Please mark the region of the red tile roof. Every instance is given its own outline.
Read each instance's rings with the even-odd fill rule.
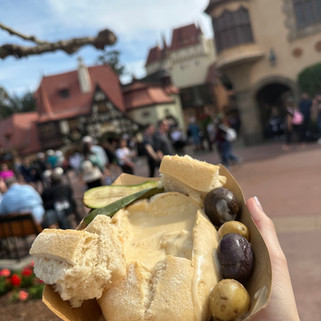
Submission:
[[[190,46],[197,44],[200,40],[199,37],[202,33],[201,29],[194,24],[191,24],[186,26],[174,29],[172,35],[171,47],[169,48],[172,50],[177,50],[185,47]]]
[[[149,50],[148,56],[146,61],[145,66],[154,62],[160,61],[163,57],[163,50],[158,46],[154,47]]]
[[[152,106],[157,104],[168,103],[173,103],[174,101],[168,94],[165,90],[161,85],[151,84],[135,81],[135,82],[131,84],[124,87],[123,92],[126,109],[127,111],[146,106]]]
[[[39,122],[43,122],[47,121],[73,117],[77,115],[90,113],[90,109],[94,91],[97,85],[101,88],[114,105],[122,111],[125,110],[119,79],[116,73],[107,65],[102,65],[100,66],[88,67],[92,90],[88,93],[82,93],[80,89],[77,70],[55,75],[42,77],[43,78],[39,87],[35,94],[37,101],[37,105],[39,113]],[[69,91],[69,96],[65,98],[60,95],[59,91],[65,91],[63,90]]]
[[[30,112],[28,113],[18,113],[11,116],[1,121],[0,122],[0,147],[6,150],[16,150],[21,154],[25,154],[37,152],[41,149],[39,140],[38,135],[37,122],[39,116],[37,112]]]
[[[202,33],[201,28],[196,26],[195,24],[191,24],[185,26],[174,29],[172,33],[172,38],[170,47],[168,47],[163,36],[163,48],[156,46],[150,49],[148,55],[145,65],[145,67],[153,62],[157,62],[164,58],[167,52],[171,50],[176,50],[197,44],[200,40],[199,37]]]

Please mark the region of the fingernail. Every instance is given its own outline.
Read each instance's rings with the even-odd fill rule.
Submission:
[[[255,201],[257,206],[262,210],[263,210],[262,206],[257,196],[254,196]]]

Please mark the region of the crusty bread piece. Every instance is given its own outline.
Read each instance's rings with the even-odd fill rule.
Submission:
[[[95,217],[92,223],[88,225],[84,231],[96,234],[100,236],[102,246],[98,247],[98,254],[102,262],[106,262],[109,270],[113,272],[113,279],[124,276],[126,272],[126,267],[124,253],[123,248],[115,233],[114,226],[111,222],[110,216],[103,215],[99,215]]]
[[[53,284],[63,300],[69,300],[72,306],[76,307],[80,306],[83,300],[95,298],[99,298],[105,289],[109,286],[112,279],[124,276],[126,272],[125,263],[123,252],[119,242],[108,225],[110,218],[106,216],[97,216],[86,229],[88,231],[46,229],[41,232],[34,241],[30,250],[30,254],[34,257],[34,268],[35,274],[47,284]],[[104,228],[104,233],[100,234]]]
[[[187,321],[194,321],[194,313],[192,300],[191,281],[193,274],[193,269],[190,260],[178,257],[168,256],[166,258],[155,265],[154,269],[150,271],[140,264],[134,263],[128,265],[127,277],[120,280],[106,291],[98,301],[106,320],[117,321],[139,320],[168,321],[178,320]]]
[[[196,201],[202,201],[210,190],[218,187],[222,187],[226,182],[226,177],[219,174],[219,166],[207,163],[207,162],[196,160],[187,155],[181,156],[176,155],[174,156],[165,155],[162,160],[159,170],[161,174],[161,184],[165,189],[167,191],[177,191],[193,197]]]

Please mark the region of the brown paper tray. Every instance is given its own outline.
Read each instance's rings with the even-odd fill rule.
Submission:
[[[266,306],[271,292],[272,271],[270,257],[263,239],[250,214],[246,206],[243,194],[240,187],[234,178],[224,166],[220,165],[220,174],[227,177],[227,182],[224,186],[232,191],[242,205],[242,212],[240,221],[244,223],[249,229],[251,237],[251,241],[255,257],[255,266],[254,271],[250,279],[246,285],[246,287],[251,297],[251,307],[249,316],[244,320],[249,320],[254,314]],[[42,300],[52,312],[65,321],[105,321],[99,306],[95,300],[88,300],[83,303],[81,307],[77,308],[72,308],[68,302],[61,299],[58,293],[53,290],[52,286],[46,285],[44,291]],[[138,184],[155,178],[142,177],[126,174],[121,174],[114,184],[129,185]]]

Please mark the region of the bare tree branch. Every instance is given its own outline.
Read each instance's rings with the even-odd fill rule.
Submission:
[[[32,36],[27,36],[15,31],[10,28],[6,27],[4,29],[2,24],[0,24],[0,28],[5,30],[12,34],[16,35],[23,39],[33,41],[38,45],[34,46],[24,46],[13,44],[5,44],[0,47],[0,59],[3,59],[9,56],[13,56],[19,58],[40,54],[48,52],[53,52],[57,50],[63,50],[68,54],[72,54],[79,50],[83,46],[87,45],[91,45],[98,49],[103,50],[106,45],[111,45],[115,43],[117,39],[114,33],[108,29],[100,31],[96,37],[91,37],[75,38],[53,42],[49,42],[41,41]]]
[[[37,39],[35,36],[31,36],[25,35],[17,31],[12,29],[13,28],[8,27],[1,23],[0,24],[0,29],[2,29],[8,32],[9,34],[18,36],[20,38],[25,40],[34,42],[35,43],[40,45],[41,44],[47,44],[48,42]]]

